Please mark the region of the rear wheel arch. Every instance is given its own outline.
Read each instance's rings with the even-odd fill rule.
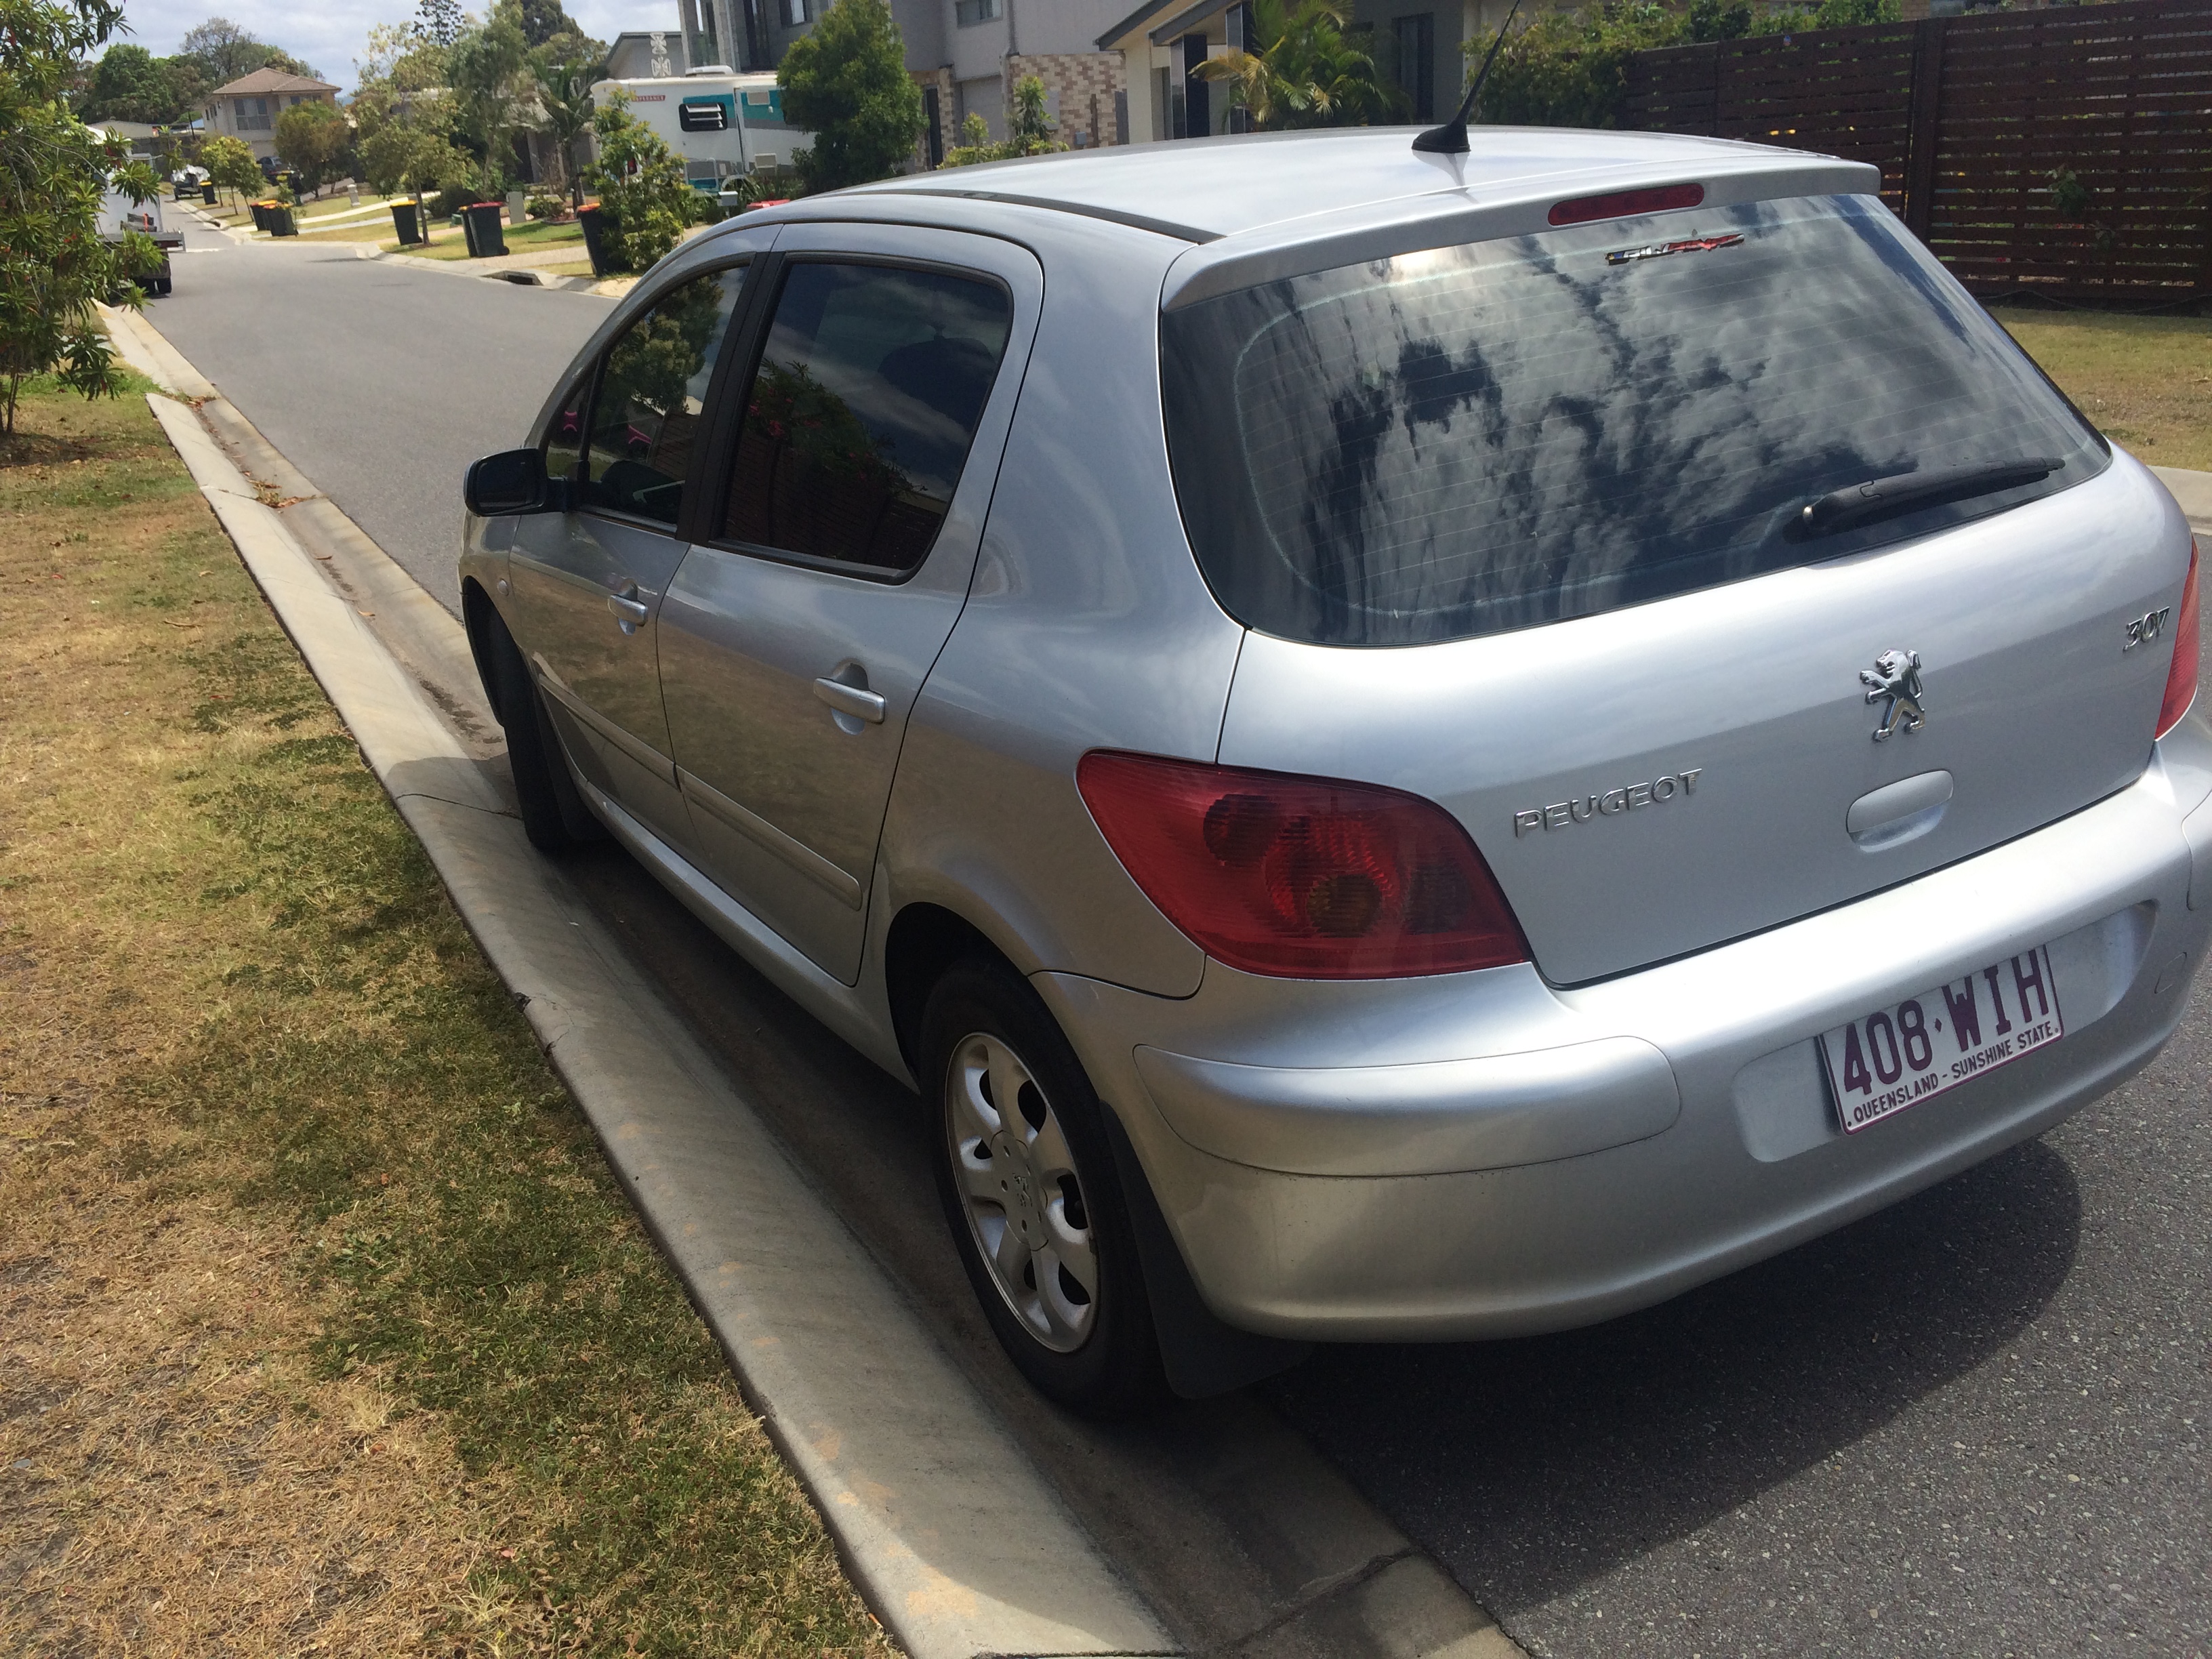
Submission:
[[[888,928],[884,947],[885,988],[899,1052],[915,1078],[921,1079],[920,1045],[923,1012],[932,990],[946,972],[963,960],[980,958],[994,961],[1018,973],[1008,956],[983,930],[947,907],[925,902],[910,903],[901,909]]]

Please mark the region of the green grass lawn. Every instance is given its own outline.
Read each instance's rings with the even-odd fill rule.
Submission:
[[[741,1399],[725,1360],[414,841],[248,577],[139,395],[93,404],[34,382],[0,462],[0,1281],[12,1344],[0,1388],[0,1653],[699,1656],[890,1656],[890,1644],[843,1578],[821,1523]]]
[[[1996,313],[2004,326],[2106,434],[2147,464],[2212,471],[2212,319],[2000,308]]]
[[[508,252],[516,253],[569,245],[582,247],[582,227],[573,221],[560,224],[535,222],[519,226],[503,226],[502,237]],[[459,227],[447,228],[441,220],[437,228],[441,234],[428,246],[398,249],[395,240],[391,246],[409,256],[441,259],[458,259],[468,258],[465,239]]]

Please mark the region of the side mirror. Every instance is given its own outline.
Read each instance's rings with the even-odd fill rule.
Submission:
[[[541,451],[532,448],[504,452],[472,462],[465,477],[464,495],[468,512],[481,518],[564,511],[568,508],[568,481],[548,479]]]

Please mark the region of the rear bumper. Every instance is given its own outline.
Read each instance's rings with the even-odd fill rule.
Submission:
[[[1527,967],[1421,980],[1330,984],[1257,979],[1210,964],[1197,995],[1171,1001],[1062,974],[1036,979],[1109,1102],[1122,1117],[1202,1295],[1228,1323],[1275,1336],[1325,1340],[1424,1340],[1511,1335],[1593,1322],[1645,1305],[1856,1218],[2046,1129],[2147,1064],[2178,1024],[2212,915],[2212,732],[2191,718],[2129,789],[2027,837],[1826,913],[1604,983],[1556,991]],[[1850,1018],[2039,945],[2050,945],[2067,1028],[2065,1039],[1845,1137],[1820,1069],[1814,1037]]]

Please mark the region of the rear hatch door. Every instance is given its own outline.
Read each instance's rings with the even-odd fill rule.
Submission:
[[[2113,456],[1985,314],[1869,198],[1802,198],[1590,226],[1322,273],[1205,301],[1165,319],[1170,447],[1192,544],[1224,606],[1252,626],[1226,710],[1222,763],[1381,782],[1437,799],[1462,819],[1490,862],[1548,978],[1578,983],[1693,951],[1853,898],[2027,831],[2125,786],[2146,764],[2171,653],[2157,616],[2177,603],[2190,555],[2186,526],[2142,468]],[[1899,497],[1863,510],[1871,480]]]

